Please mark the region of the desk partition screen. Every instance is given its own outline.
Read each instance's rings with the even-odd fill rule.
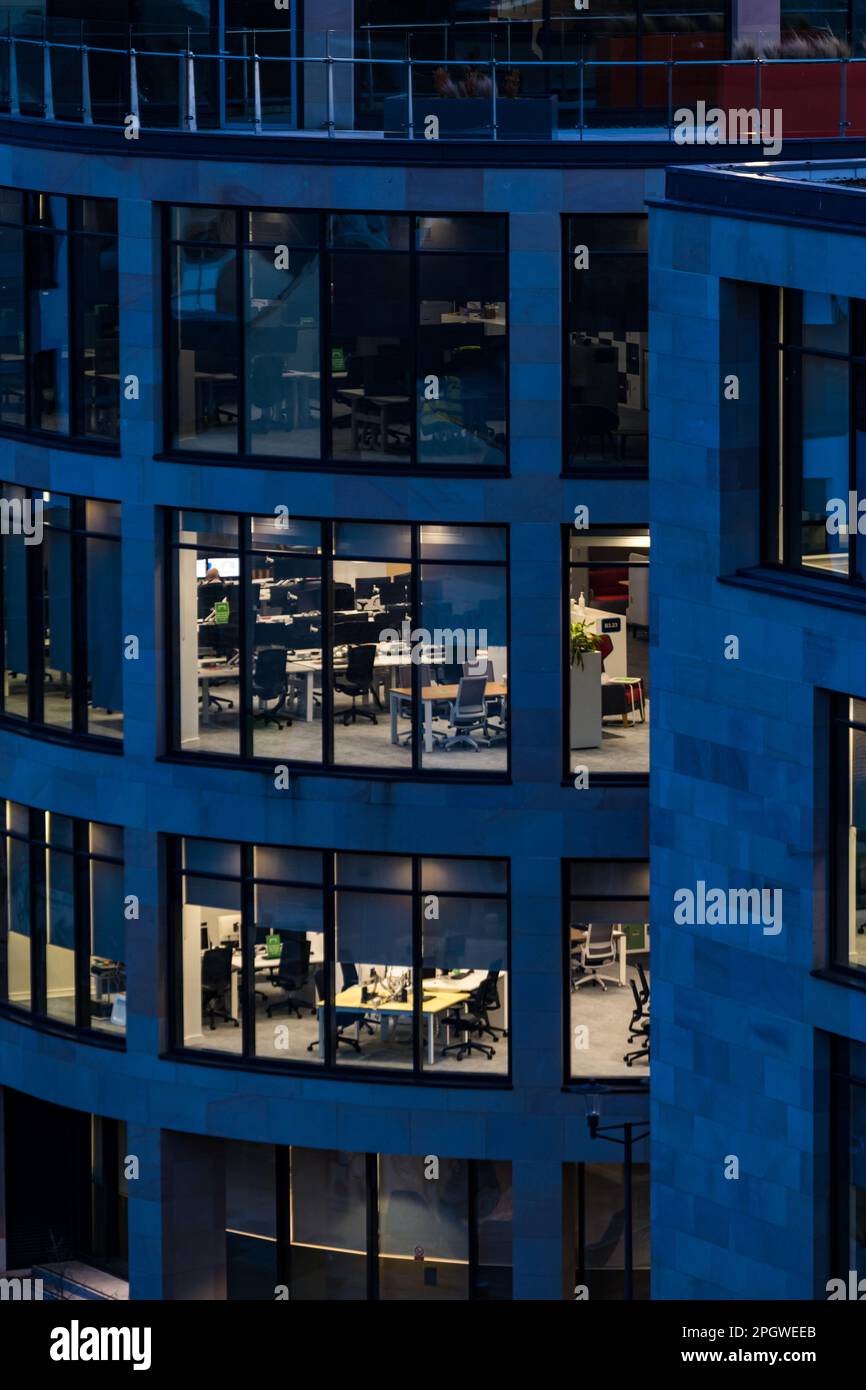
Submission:
[[[340,1074],[394,1072],[445,1083],[470,1076],[475,1084],[508,1080],[509,1070],[509,890],[507,861],[320,851],[186,838],[170,841],[174,1047],[220,1058],[230,1056],[280,1066],[336,1069]]]
[[[505,468],[507,444],[507,219],[496,215],[423,216],[175,206],[165,210],[168,416],[166,447],[176,453],[286,462],[320,460],[382,469]]]
[[[75,819],[7,802],[0,803],[2,821],[0,877],[5,910],[0,920],[0,1005],[28,1012],[34,1025],[44,1019],[65,1027],[98,1032],[104,1038],[123,1039],[126,1027],[125,902],[123,886],[123,833],[118,827]]]

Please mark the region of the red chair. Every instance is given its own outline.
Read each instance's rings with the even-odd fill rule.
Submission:
[[[593,604],[624,614],[628,605],[628,568],[591,568],[590,573],[590,585]]]

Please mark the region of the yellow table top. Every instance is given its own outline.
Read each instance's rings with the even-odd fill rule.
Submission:
[[[373,1013],[411,1013],[413,1006],[411,994],[405,1003],[395,1000],[377,1002],[372,997],[362,1003],[360,985],[355,985],[335,996],[334,1004],[337,1009],[365,1011]],[[463,1003],[468,997],[467,993],[455,992],[451,993],[437,993],[434,998],[423,1001],[422,1012],[427,1014],[440,1012]]]

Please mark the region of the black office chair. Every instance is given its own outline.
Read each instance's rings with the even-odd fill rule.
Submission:
[[[641,984],[640,995],[642,1002],[647,1005],[649,1004],[650,988],[649,981],[646,975],[643,965],[638,961],[636,967]]]
[[[630,983],[634,999],[635,1006],[629,1026],[628,1042],[633,1042],[640,1038],[642,1042],[640,1047],[626,1053],[623,1059],[626,1065],[631,1067],[634,1060],[645,1056],[649,1061],[649,1045],[650,1023],[648,1014],[644,1007],[644,1001],[633,978]]]
[[[257,649],[252,677],[252,692],[260,707],[253,715],[254,720],[260,720],[264,725],[272,724],[281,730],[285,724],[292,725],[292,719],[285,714],[285,703],[288,693],[288,680],[286,671],[287,649],[281,646],[271,646]],[[284,716],[282,721],[275,716],[282,712]],[[268,708],[268,702],[277,702]]]
[[[344,1031],[348,1028],[358,1026],[359,1030],[366,1026],[368,1031],[373,1031],[366,1023],[364,1012],[346,1012],[340,1011],[336,1016],[336,1030],[337,1044],[343,1044],[351,1048],[359,1054],[361,1050],[359,1040],[344,1035]],[[324,979],[324,969],[317,969],[314,975],[315,985],[318,1000],[321,1004],[325,998]],[[308,1045],[307,1051],[312,1052],[318,1049],[319,1041],[317,1037]]]
[[[487,1012],[502,1010],[502,1004],[499,992],[498,981],[500,972],[496,970],[488,972],[487,979],[488,992],[487,1005]],[[486,1032],[495,1039],[501,1036],[508,1036],[508,1030],[490,1024],[488,1019],[487,1027],[481,1031]]]
[[[275,1010],[283,1008],[301,1018],[301,1012],[296,996],[306,986],[310,979],[310,964],[311,944],[306,937],[300,938],[290,934],[283,942],[275,982],[278,987],[286,990],[286,997],[268,1006],[265,1013],[271,1018]],[[314,1015],[315,1008],[306,1005]]]
[[[215,1021],[217,1017],[238,1027],[238,1021],[232,1017],[227,1002],[231,984],[231,978],[233,945],[224,945],[203,952],[201,970],[202,1004],[203,1013],[209,1018],[211,1030],[215,1030]]]
[[[381,705],[373,678],[374,665],[377,648],[376,643],[349,647],[348,651],[346,672],[335,675],[334,690],[351,697],[352,703],[349,709],[335,711],[335,717],[342,715],[343,724],[355,723],[359,716],[371,720],[374,725],[378,722],[374,711],[357,705],[356,700],[367,693],[372,694],[376,706],[381,710]]]
[[[492,999],[496,989],[496,977],[499,972],[491,972],[477,989],[469,995],[466,1004],[466,1012],[456,1012],[448,1015],[448,1024],[463,1035],[460,1042],[448,1045],[442,1051],[443,1056],[456,1051],[456,1060],[461,1061],[473,1051],[480,1051],[489,1061],[495,1054],[495,1049],[474,1040],[486,1032],[495,1037],[489,1021],[488,1010],[492,1005]]]
[[[341,963],[342,975],[342,990],[348,990],[359,983],[359,978],[357,968],[354,963]],[[372,1034],[375,1033],[375,1029],[365,1017],[361,1027],[367,1032]]]
[[[487,682],[486,676],[462,676],[459,682],[456,700],[450,707],[449,726],[455,732],[445,739],[444,748],[448,750],[464,744],[477,751],[479,743],[486,744],[487,740],[478,732],[486,730],[488,722],[488,713],[484,695]]]

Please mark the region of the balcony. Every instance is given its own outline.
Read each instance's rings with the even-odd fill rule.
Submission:
[[[112,38],[97,43],[15,34],[0,35],[0,112],[25,121],[121,129],[130,141],[145,131],[399,141],[646,142],[759,144],[754,112],[771,113],[784,140],[866,137],[866,58],[800,59],[698,59],[675,56],[674,35],[667,35],[669,57],[634,61],[583,59],[513,60],[491,43],[489,59],[464,61],[413,57],[408,39],[404,56],[385,57],[350,34],[321,33],[318,54],[267,53],[266,34],[247,32],[232,36],[231,51],[214,51],[208,36],[163,39],[164,47],[125,45]],[[742,113],[739,139],[713,131],[712,109]],[[683,110],[696,113],[692,140],[677,136]]]

